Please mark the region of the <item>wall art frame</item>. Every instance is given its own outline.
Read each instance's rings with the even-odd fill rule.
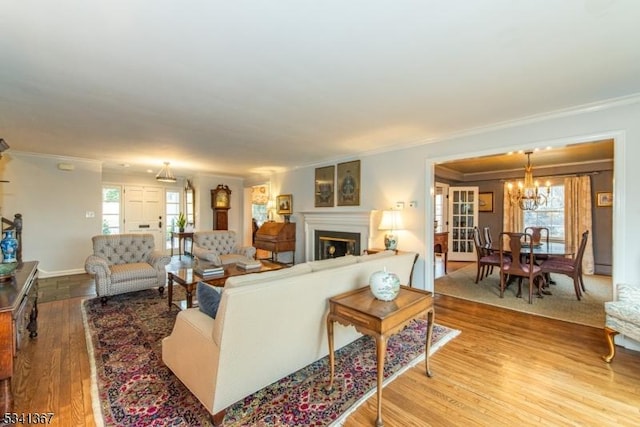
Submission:
[[[611,192],[598,192],[597,191],[596,196],[597,207],[612,207],[613,205],[613,193]]]
[[[292,194],[286,194],[284,195],[278,195],[276,199],[276,206],[278,215],[288,215],[292,214],[293,209],[292,208]]]
[[[315,169],[315,178],[314,191],[315,207],[333,207],[335,198],[335,165],[320,167]]]
[[[336,185],[337,201],[338,206],[360,206],[360,191],[361,187],[360,174],[360,160],[356,160],[354,161],[339,163],[337,166],[337,181]]]
[[[487,212],[492,213],[494,210],[494,192],[478,192],[478,212]]]

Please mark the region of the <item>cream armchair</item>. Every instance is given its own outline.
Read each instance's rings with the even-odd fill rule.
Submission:
[[[606,316],[605,323],[605,332],[609,349],[609,354],[602,357],[608,364],[615,357],[615,351],[614,336],[620,333],[627,337],[640,342],[640,287],[636,287],[626,284],[617,284],[618,301],[605,302],[605,312]]]
[[[225,230],[208,230],[206,231],[198,231],[194,232],[193,241],[193,253],[197,258],[208,261],[216,265],[223,265],[255,258],[256,250],[254,246],[239,246],[237,242],[235,231]]]
[[[97,295],[101,298],[102,303],[105,304],[108,296],[156,287],[162,295],[165,286],[167,273],[164,267],[170,262],[171,257],[155,250],[153,234],[119,234],[115,235],[99,235],[92,238],[94,253],[85,260],[85,270],[90,274],[94,275]]]

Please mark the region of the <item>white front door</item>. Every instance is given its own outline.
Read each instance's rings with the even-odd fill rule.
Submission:
[[[475,261],[476,257],[473,236],[473,228],[477,226],[478,218],[478,187],[450,187],[449,190],[449,252],[448,259],[454,261]]]
[[[165,251],[165,240],[163,231],[164,219],[164,189],[159,187],[125,186],[124,191],[124,229],[126,233],[149,233],[154,234],[155,250]]]

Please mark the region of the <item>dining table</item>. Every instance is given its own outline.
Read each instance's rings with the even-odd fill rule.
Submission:
[[[542,257],[557,256],[572,257],[576,254],[576,250],[573,245],[568,245],[563,242],[542,242],[531,245],[527,243],[523,243],[521,247],[521,256],[527,256],[533,253],[534,257]],[[487,249],[496,253],[500,252],[501,241],[494,241],[491,245],[487,245]],[[504,253],[510,253],[510,248],[505,240],[503,248]],[[547,286],[555,283],[549,275],[547,278]],[[551,295],[550,291],[547,289],[542,292],[547,295]],[[509,279],[508,284],[512,282],[512,278]]]
[[[523,243],[521,247],[521,255],[528,255],[532,253],[535,256],[573,256],[575,253],[575,249],[572,245],[568,245],[563,242],[542,242],[531,245]],[[495,241],[486,248],[494,252],[500,252],[500,241]],[[509,253],[510,251],[509,245],[505,243],[504,248],[504,253]]]

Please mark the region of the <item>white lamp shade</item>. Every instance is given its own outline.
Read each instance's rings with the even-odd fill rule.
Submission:
[[[386,210],[383,211],[381,220],[378,229],[381,230],[400,230],[404,228],[402,220],[401,211],[397,210]]]

